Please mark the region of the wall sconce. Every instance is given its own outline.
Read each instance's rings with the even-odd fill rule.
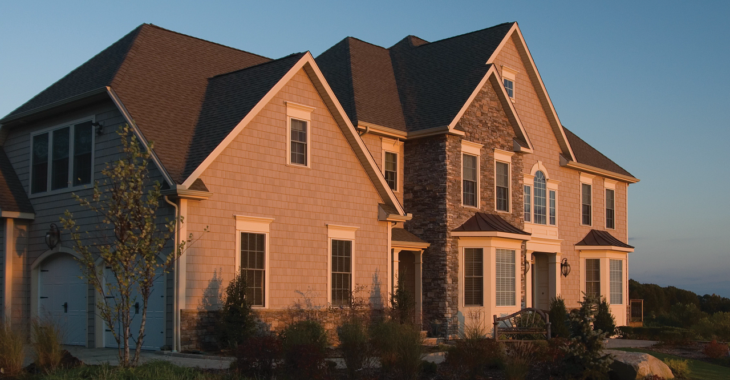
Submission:
[[[52,223],[49,230],[46,234],[45,237],[45,241],[49,249],[54,249],[61,241],[60,232],[57,227],[54,223]]]
[[[101,136],[103,133],[103,125],[98,122],[94,122],[93,124],[92,122],[92,126],[96,128],[96,132],[97,136]]]
[[[527,259],[527,255],[525,255],[524,257],[523,255],[524,269],[524,275],[527,275],[528,271],[529,272],[532,261]]]
[[[569,263],[568,262],[567,258],[563,258],[560,265],[561,269],[561,272],[564,277],[567,277],[569,274],[571,270],[571,267]]]

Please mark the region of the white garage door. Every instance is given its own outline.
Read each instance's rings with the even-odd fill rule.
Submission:
[[[40,266],[39,307],[40,317],[45,318],[49,317],[61,327],[63,343],[69,345],[86,345],[87,317],[87,285],[85,281],[79,278],[81,274],[78,262],[70,254],[60,253],[50,257],[42,262]]]
[[[157,277],[154,283],[152,292],[149,300],[145,328],[145,335],[142,348],[146,350],[160,350],[164,344],[164,336],[165,280],[165,276],[158,273]],[[130,329],[130,336],[135,339],[130,339],[130,347],[136,347],[135,340],[138,336],[141,323],[142,311],[143,304],[141,296],[135,291],[132,296],[136,298],[131,309],[132,323]],[[106,325],[105,328],[105,347],[113,348],[117,348],[117,343],[111,331]],[[108,271],[105,274],[106,278],[114,278]],[[117,331],[120,337],[121,326],[117,326]]]

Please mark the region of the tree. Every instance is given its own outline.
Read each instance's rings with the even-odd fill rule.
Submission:
[[[549,316],[549,320],[551,324],[551,333],[552,337],[568,338],[570,336],[570,332],[568,322],[568,315],[564,300],[561,296],[554,297],[550,303]]]
[[[122,157],[117,161],[107,163],[102,173],[105,178],[101,185],[96,181],[90,199],[82,198],[74,193],[73,197],[85,208],[96,213],[100,220],[95,238],[88,230],[83,232],[68,209],[61,221],[65,229],[69,230],[77,252],[81,257],[79,261],[83,277],[92,285],[100,296],[97,305],[99,313],[118,344],[120,365],[124,367],[137,365],[144,340],[148,303],[158,271],[168,272],[172,264],[183,252],[186,242],[177,243],[166,256],[161,256],[167,245],[172,239],[177,220],[168,221],[158,226],[157,213],[161,196],[161,186],[160,182],[150,183],[149,171],[152,143],[148,150],[142,147],[127,124],[117,130],[123,146]],[[136,293],[141,297],[142,305],[140,327],[135,339],[131,327],[134,316],[131,310],[137,301]],[[129,338],[136,340],[135,356],[130,359]],[[110,274],[105,276],[105,267]],[[116,326],[120,326],[121,331],[117,331]]]
[[[592,325],[595,321],[595,317],[598,311],[599,299],[594,296],[589,296],[584,294],[580,309],[571,311],[569,316],[570,332],[569,344],[562,348],[565,354],[564,367],[565,374],[568,378],[597,379],[607,379],[609,367],[614,360],[611,356],[603,353],[604,347],[603,342],[607,335],[605,332],[593,329]]]
[[[598,311],[595,318],[594,326],[594,330],[599,330],[607,334],[607,337],[612,337],[615,333],[615,319],[610,310],[610,307],[606,299],[607,298],[602,298],[598,306]]]
[[[235,349],[253,335],[256,323],[251,306],[247,299],[247,288],[246,279],[242,272],[236,272],[232,280],[226,289],[226,295],[220,316],[220,320],[217,326],[218,339],[218,343],[221,348],[226,348]]]

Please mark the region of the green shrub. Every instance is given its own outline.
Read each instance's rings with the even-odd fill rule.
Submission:
[[[618,333],[622,338],[627,339],[633,339],[634,333],[634,327],[626,326],[619,326],[618,328],[617,326]]]
[[[479,377],[486,369],[493,368],[500,368],[504,366],[504,352],[500,344],[492,339],[484,338],[476,338],[472,339],[463,339],[456,342],[455,345],[448,350],[445,357],[445,365],[453,375],[459,378],[468,378],[473,379]]]
[[[32,330],[32,345],[35,357],[35,365],[40,369],[48,373],[52,372],[58,368],[61,362],[63,355],[61,332],[59,326],[48,318],[47,320],[33,320],[31,324]]]
[[[717,339],[723,341],[730,341],[730,312],[719,312],[701,319],[693,328],[694,331],[704,339]]]
[[[664,363],[670,368],[672,372],[676,377],[683,378],[690,378],[691,372],[689,368],[687,360],[672,359],[666,358],[668,359],[664,359]]]
[[[252,336],[255,329],[255,321],[250,304],[247,299],[247,287],[245,278],[240,273],[236,273],[233,280],[228,285],[225,292],[226,294],[223,306],[220,315],[220,320],[216,328],[218,343],[221,348],[229,348],[234,349],[245,342],[248,338]]]
[[[340,342],[339,348],[342,352],[343,358],[346,364],[349,378],[353,379],[357,377],[358,371],[366,365],[372,354],[371,346],[369,341],[367,328],[363,320],[359,318],[353,318],[348,321],[338,328],[338,335]]]
[[[289,378],[294,379],[321,379],[326,377],[327,373],[327,367],[325,361],[326,350],[328,345],[327,335],[323,326],[319,322],[312,320],[307,320],[293,323],[283,330],[281,334],[281,338],[283,345],[284,371]]]
[[[421,372],[426,375],[433,375],[437,374],[438,370],[438,366],[436,363],[423,360],[421,364]]]
[[[507,360],[505,367],[505,375],[508,380],[524,380],[526,379],[530,369],[529,362],[523,359],[515,358],[511,358]]]
[[[598,311],[595,318],[594,325],[594,329],[602,331],[607,334],[605,335],[608,337],[615,335],[615,320],[612,314],[611,314],[609,305],[606,299],[604,297],[598,305]]]
[[[564,300],[562,297],[559,296],[551,300],[549,312],[549,320],[551,324],[551,333],[552,337],[568,338],[570,334],[568,320],[568,315]]]
[[[563,360],[565,375],[570,378],[576,377],[598,379],[607,378],[610,364],[614,361],[611,356],[603,353],[606,333],[599,330],[594,330],[592,325],[595,321],[598,305],[598,298],[585,295],[580,308],[571,312],[570,317],[571,335],[567,345],[563,347],[565,356]]]
[[[7,376],[13,377],[22,371],[25,356],[24,345],[24,339],[20,329],[13,329],[9,323],[0,323],[0,370]]]
[[[402,324],[415,324],[415,298],[407,289],[405,283],[405,276],[402,275],[398,277],[397,283],[398,285],[394,294],[390,298],[392,318]]]
[[[245,376],[249,376],[258,379],[264,379],[268,380],[273,378],[276,363],[280,360],[282,353],[282,347],[281,340],[276,336],[268,335],[250,337],[245,344],[239,345],[236,351],[236,359],[231,365],[231,369]]]
[[[422,360],[424,355],[423,344],[423,339],[418,328],[408,324],[401,324],[391,321],[385,321],[376,326],[373,330],[373,345],[376,349],[381,362],[381,366],[386,373],[391,372],[395,373],[399,379],[415,379],[421,368]]]

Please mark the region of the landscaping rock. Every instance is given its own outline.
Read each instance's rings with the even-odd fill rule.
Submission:
[[[644,379],[648,376],[658,376],[664,379],[673,379],[674,377],[669,367],[663,362],[651,355],[637,352],[628,352],[613,350],[605,350],[614,357],[614,361],[611,367],[611,371],[610,375],[611,379]]]

